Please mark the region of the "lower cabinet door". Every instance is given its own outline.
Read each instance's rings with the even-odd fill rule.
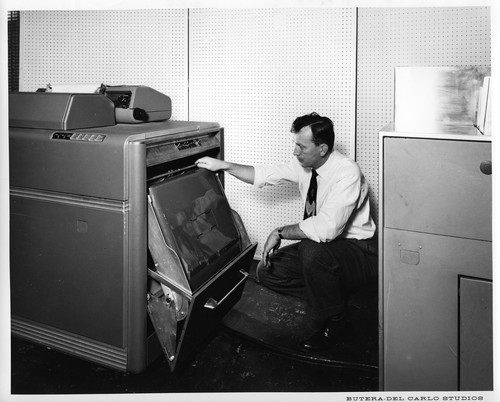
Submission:
[[[466,277],[461,277],[460,282],[460,310],[459,337],[460,353],[459,376],[459,389],[463,391],[493,390],[493,348],[492,329],[493,325],[492,306],[492,282],[484,280]]]
[[[460,362],[474,353],[471,348],[476,343],[477,335],[465,333],[474,323],[467,323],[474,311],[488,305],[491,309],[491,300],[477,301],[478,293],[474,286],[482,286],[475,282],[461,290],[462,278],[480,278],[491,281],[492,259],[491,242],[473,240],[391,229],[385,229],[383,240],[384,247],[383,268],[383,378],[384,390],[421,390],[436,391],[457,390],[473,381],[471,372],[478,367],[479,362],[467,363],[467,368]],[[487,329],[480,336],[489,339],[492,335],[491,330]],[[471,303],[479,303],[480,308]],[[484,322],[478,315],[477,320]],[[484,354],[490,353],[485,349]]]

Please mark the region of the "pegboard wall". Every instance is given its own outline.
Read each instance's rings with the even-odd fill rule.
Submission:
[[[355,9],[285,9],[190,9],[190,92],[189,99],[191,120],[216,119],[225,129],[225,160],[254,165],[289,161],[293,156],[293,145],[290,127],[296,117],[313,111],[329,117],[334,121],[337,149],[353,157],[354,151],[355,99]],[[271,230],[279,226],[298,222],[304,210],[296,185],[289,185],[257,189],[226,175],[226,191],[230,204],[241,215],[251,239],[259,242],[258,256]]]
[[[490,7],[458,7],[456,8],[359,8],[358,13],[358,57],[357,80],[357,127],[356,146],[357,160],[370,185],[374,218],[378,213],[378,178],[379,174],[378,147],[379,131],[393,120],[394,90],[394,68],[401,66],[444,66],[467,65],[491,65],[491,40]]]
[[[87,11],[22,11],[21,18],[20,90],[33,91],[46,84],[146,84],[170,96],[173,104],[173,119],[183,120],[216,121],[225,128],[225,156],[227,160],[248,164],[265,164],[285,161],[292,157],[293,147],[289,130],[294,117],[314,111],[331,117],[335,125],[337,149],[358,161],[368,181],[375,219],[378,206],[378,132],[393,119],[393,75],[395,66],[491,65],[490,11],[488,7],[432,8],[382,8],[186,9]],[[226,192],[232,207],[241,214],[251,239],[259,242],[258,256],[270,230],[277,226],[295,222],[302,213],[302,206],[295,186],[257,189],[226,176]]]
[[[95,83],[148,85],[171,96],[173,106],[173,119],[216,121],[225,128],[225,158],[240,163],[265,164],[289,160],[292,156],[293,144],[289,130],[294,117],[314,111],[332,118],[335,125],[337,149],[354,157],[355,97],[355,63],[356,39],[355,9],[292,9],[216,9],[85,11],[44,11],[22,12],[21,75],[21,90],[33,91],[46,84]],[[250,237],[262,246],[271,230],[277,226],[298,221],[303,209],[296,186],[285,186],[258,190],[227,176],[226,192],[232,207],[241,214]]]
[[[82,10],[70,11],[21,11],[20,91],[33,91],[49,83],[62,85],[69,84],[146,85],[170,96],[172,100],[172,118],[181,120],[187,118],[188,93],[187,89],[188,59],[188,34],[187,9],[170,9],[166,10],[117,10],[95,11]]]

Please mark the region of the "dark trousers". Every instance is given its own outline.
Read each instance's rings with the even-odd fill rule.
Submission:
[[[270,257],[271,264],[268,269],[259,263],[258,278],[261,284],[279,293],[295,296],[306,300],[310,311],[308,313],[313,323],[320,326],[330,319],[339,319],[345,315],[346,305],[348,295],[362,286],[376,280],[378,273],[378,262],[376,241],[372,240],[338,239],[325,243],[317,243],[308,239],[283,247]]]

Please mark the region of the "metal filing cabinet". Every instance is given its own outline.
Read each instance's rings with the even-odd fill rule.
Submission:
[[[380,225],[381,229],[380,260],[381,387],[385,390],[493,390],[492,336],[492,204],[491,137],[476,134],[473,127],[442,134],[416,134],[396,132],[388,127],[380,133],[381,193]]]

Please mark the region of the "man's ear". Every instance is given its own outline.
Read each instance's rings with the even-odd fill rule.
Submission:
[[[328,148],[329,149],[328,145],[324,144],[321,144],[320,147],[320,154],[323,158],[328,152]]]

